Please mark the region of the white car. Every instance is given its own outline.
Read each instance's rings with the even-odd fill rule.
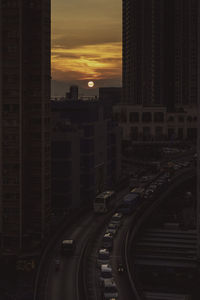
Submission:
[[[106,231],[106,233],[108,233],[112,234],[113,237],[116,235],[117,231],[115,228],[107,228]]]

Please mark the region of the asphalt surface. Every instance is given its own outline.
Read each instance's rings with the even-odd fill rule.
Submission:
[[[64,234],[63,239],[68,238],[76,240],[76,249],[74,254],[68,257],[61,256],[60,251],[60,242],[54,250],[54,254],[52,257],[51,263],[49,267],[49,271],[46,288],[46,295],[45,299],[52,300],[59,300],[68,299],[72,300],[74,299],[78,299],[78,291],[77,282],[78,270],[81,254],[91,228],[91,224],[94,224],[96,216],[92,215],[82,220],[80,226],[76,226],[74,230]],[[59,270],[56,270],[55,259],[60,258],[60,266]]]

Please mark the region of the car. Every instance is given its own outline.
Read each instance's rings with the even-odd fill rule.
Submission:
[[[182,167],[178,164],[174,164],[173,168],[175,169],[173,170],[178,170]]]
[[[112,250],[113,246],[113,234],[109,232],[106,232],[103,237],[102,244],[103,248],[107,249]]]
[[[161,178],[157,180],[157,183],[162,183],[162,184],[166,182],[166,178]]]
[[[155,193],[154,192],[155,190],[151,188],[149,188],[145,191],[149,194]]]
[[[160,187],[165,183],[160,181],[158,183],[157,181],[157,186]]]
[[[105,281],[104,279],[102,292],[103,294],[103,299],[107,300],[109,299],[113,299],[111,298],[117,299],[118,297],[118,292],[116,284],[114,281],[115,280],[106,279]]]
[[[108,228],[116,229],[117,231],[118,228],[116,224],[111,222],[108,224]]]
[[[99,280],[100,278],[100,284],[102,285],[104,281],[104,280],[108,279],[113,280],[112,268],[111,267],[109,264],[104,264],[100,266],[100,275]]]
[[[118,212],[119,213],[115,213],[112,217],[111,220],[111,224],[112,223],[117,225],[117,227],[121,227],[119,226],[121,225],[123,216],[122,213]]]
[[[97,257],[97,264],[99,267],[103,264],[109,264],[110,260],[110,253],[108,249],[102,248],[98,250]]]
[[[156,190],[157,186],[157,184],[151,184],[149,187],[149,189]]]
[[[144,176],[142,177],[141,177],[140,181],[141,183],[145,183],[149,180],[148,176]]]
[[[114,235],[112,236],[116,235],[116,234],[118,230],[118,225],[114,223],[112,223],[110,222],[107,227],[107,232],[111,232],[110,233]]]
[[[109,228],[109,226],[106,230],[106,233],[109,233],[113,235],[111,236],[115,236],[117,232],[117,229],[115,228]]]

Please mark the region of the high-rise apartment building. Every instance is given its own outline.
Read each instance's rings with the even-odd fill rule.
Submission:
[[[173,110],[174,106],[193,104],[197,104],[197,22],[198,0],[123,0],[123,102],[136,105],[162,105],[167,106],[169,110]]]
[[[1,250],[18,251],[30,245],[30,240],[34,243],[40,242],[48,230],[50,211],[50,130],[49,126],[50,106],[50,0],[0,0],[0,240]]]

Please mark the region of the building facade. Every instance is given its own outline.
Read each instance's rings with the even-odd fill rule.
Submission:
[[[162,106],[154,106],[156,107],[148,106],[144,107],[140,105],[137,106],[129,104],[121,104],[114,106],[113,113],[114,118],[120,125],[122,129],[123,133],[123,140],[132,141],[162,141],[187,140],[196,141],[197,135],[197,109],[193,106],[189,107],[187,106],[173,112],[169,112],[166,107]]]
[[[104,105],[109,105],[111,106],[120,102],[121,102],[122,87],[100,87],[99,90],[99,99],[103,104]]]
[[[65,119],[60,118],[60,113],[52,113],[52,135],[51,133],[52,141],[52,169],[52,209],[56,214],[61,215],[66,212],[70,209],[76,208],[80,206],[80,158],[80,149],[81,139],[83,135],[83,131],[76,126],[72,126],[70,122]]]
[[[52,101],[52,110],[53,118],[59,120],[63,123],[70,122],[71,127],[75,127],[82,132],[79,136],[80,138],[80,148],[76,152],[77,158],[73,157],[76,161],[81,163],[78,165],[71,164],[68,168],[66,165],[65,172],[71,173],[71,178],[75,178],[71,184],[70,188],[72,193],[71,200],[65,191],[65,203],[69,202],[72,207],[78,204],[81,205],[91,206],[93,202],[95,195],[104,190],[114,188],[121,175],[121,131],[119,127],[112,122],[111,118],[104,109],[100,102],[95,100],[85,100],[71,101],[67,100],[65,101]],[[76,181],[75,189],[80,189],[80,201],[74,195],[72,191]],[[74,136],[71,140],[71,152],[72,154],[73,143],[75,143]],[[67,160],[70,155],[66,153],[65,158]],[[59,135],[59,131],[56,132],[55,137]],[[63,140],[66,140],[66,133],[63,137]],[[54,169],[52,169],[52,173],[54,174]],[[63,179],[63,188],[64,186],[64,177]],[[54,187],[58,190],[58,187]]]
[[[49,228],[50,204],[50,87],[50,0],[36,0],[32,1],[20,0],[0,0],[0,7],[0,129],[0,227],[1,249],[15,252],[34,246],[43,239]]]
[[[147,0],[123,0],[123,97],[122,101],[129,104],[146,106],[155,105],[159,105],[166,106],[168,110],[172,111],[176,105],[189,105],[197,103],[197,53],[198,49],[197,44],[197,22],[198,0]]]

